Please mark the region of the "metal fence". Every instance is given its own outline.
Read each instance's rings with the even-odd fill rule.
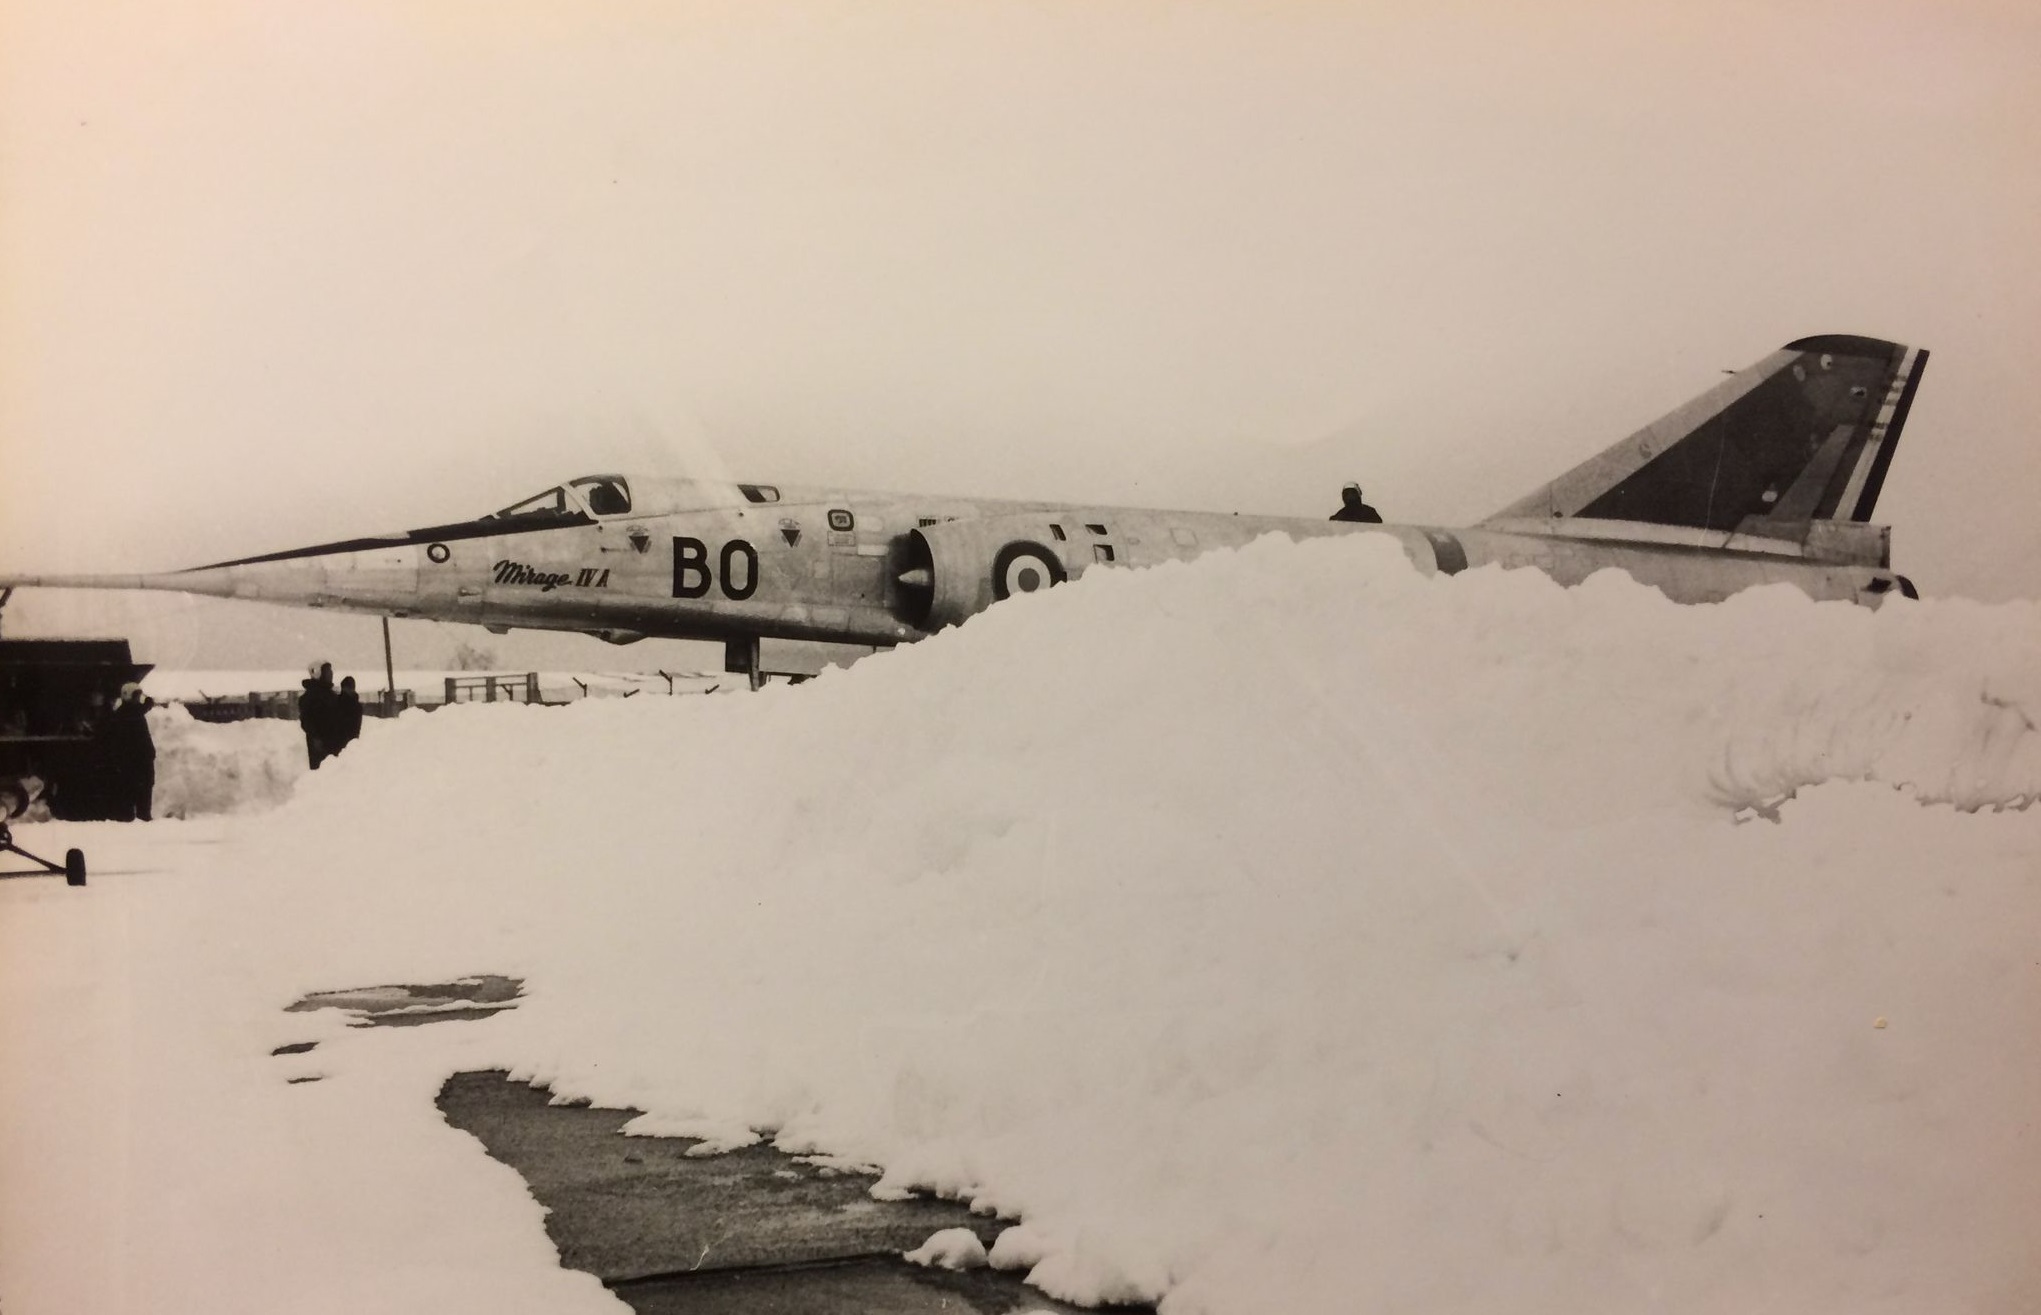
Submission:
[[[531,704],[541,703],[538,672],[528,672],[518,675],[487,675],[460,677],[448,676],[445,680],[445,703],[476,702],[519,702]]]
[[[656,682],[622,688],[616,676],[584,679],[577,675],[555,673],[543,687],[540,672],[446,675],[439,690],[427,685],[425,698],[412,689],[361,691],[361,706],[365,716],[388,717],[412,708],[430,710],[456,703],[516,703],[557,707],[591,697],[630,698],[646,692],[669,696],[715,692],[722,682],[695,673],[643,672],[644,682],[664,681],[663,691]],[[204,693],[171,701],[181,703],[197,719],[210,722],[227,722],[256,718],[297,719],[302,690],[216,695]]]
[[[259,718],[297,720],[302,691],[251,691],[246,694],[224,695],[203,694],[196,698],[175,699],[197,720],[213,723],[223,723]],[[438,706],[418,702],[413,691],[407,690],[377,691],[361,699],[361,708],[364,716],[391,717],[409,708]]]

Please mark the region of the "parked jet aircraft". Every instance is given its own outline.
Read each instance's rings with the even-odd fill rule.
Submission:
[[[724,641],[728,668],[761,677],[760,641],[788,640],[873,648],[917,640],[1012,595],[1050,587],[1106,567],[1143,566],[1243,544],[1272,531],[1296,537],[1365,532],[1393,537],[1421,572],[1449,574],[1484,564],[1539,567],[1566,585],[1613,566],[1683,602],[1715,601],[1756,583],[1791,582],[1815,598],[1876,603],[1914,587],[1890,569],[1888,529],[1868,524],[1927,359],[1927,351],[1869,338],[1830,334],[1793,342],[1471,528],[1292,518],[601,475],[578,478],[475,520],[281,551],[166,574],[0,577],[0,585],[152,589],[484,625],[582,631],[619,643],[650,636]]]

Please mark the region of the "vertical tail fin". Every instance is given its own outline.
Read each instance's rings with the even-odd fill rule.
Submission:
[[[1812,520],[1866,522],[1872,514],[1927,359],[1927,351],[1861,336],[1827,335],[1796,340],[1491,517],[1491,521],[1580,517],[1734,532],[1774,538],[1803,539]]]

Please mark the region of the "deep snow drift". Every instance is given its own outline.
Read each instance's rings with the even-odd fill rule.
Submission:
[[[9,1312],[146,1292],[146,1309],[618,1309],[601,1289],[559,1273],[518,1181],[437,1120],[430,1094],[451,1070],[504,1064],[570,1095],[648,1110],[639,1130],[778,1143],[884,1167],[883,1192],[932,1187],[1019,1219],[991,1254],[1058,1296],[1162,1299],[1168,1312],[1335,1309],[1420,1311],[2027,1310],[2041,1302],[2041,1046],[2041,759],[2041,608],[1946,602],[1867,611],[1764,589],[1715,607],[1677,607],[1615,575],[1564,591],[1532,571],[1420,579],[1392,545],[1361,537],[1250,549],[1015,600],[933,641],[756,697],[455,708],[386,726],[169,885],[26,908],[82,944],[117,917],[137,1044],[111,1081],[135,1092],[117,1189],[64,1136],[14,1137],[0,1166]],[[523,976],[529,998],[488,1023],[369,1034],[280,1009],[304,991],[485,972]],[[48,1122],[65,1119],[75,1060],[27,1023],[12,1041],[63,1070],[16,1079],[9,1102]],[[22,1166],[77,1198],[39,1214],[16,1187]],[[113,1248],[124,1268],[81,1276],[61,1261]],[[285,1061],[267,1052],[317,1030],[318,1051]]]
[[[296,722],[261,718],[221,724],[200,722],[181,706],[173,705],[153,709],[147,718],[156,752],[153,810],[157,817],[179,819],[214,814],[258,812],[288,800],[296,783],[309,769],[303,733]]]

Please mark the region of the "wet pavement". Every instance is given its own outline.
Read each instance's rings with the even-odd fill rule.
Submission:
[[[491,1155],[518,1170],[548,1214],[546,1225],[565,1265],[595,1274],[641,1315],[717,1315],[721,1312],[947,1312],[1075,1311],[1022,1284],[1021,1275],[982,1269],[955,1272],[914,1265],[899,1258],[942,1229],[967,1228],[988,1248],[1005,1225],[949,1201],[923,1197],[881,1202],[869,1196],[873,1177],[816,1165],[763,1145],[707,1156],[687,1154],[698,1141],[674,1137],[626,1137],[619,1130],[639,1112],[552,1104],[549,1093],[495,1071],[457,1074],[443,1086],[438,1102],[449,1123],[478,1137]]]
[[[920,1315],[1053,1311],[1077,1310],[1026,1290],[1016,1277],[983,1271],[956,1273],[913,1266],[892,1257],[832,1262],[791,1270],[721,1270],[633,1283],[611,1284],[612,1291],[639,1315],[845,1315],[874,1312]]]
[[[910,1264],[900,1257],[943,1229],[968,1228],[988,1249],[1007,1224],[927,1196],[882,1202],[869,1195],[874,1177],[804,1160],[763,1145],[712,1155],[689,1155],[701,1142],[680,1137],[628,1137],[620,1130],[640,1112],[554,1103],[549,1092],[494,1071],[455,1073],[442,1087],[436,1103],[449,1124],[479,1139],[488,1154],[518,1171],[541,1206],[563,1265],[593,1274],[640,1315],[908,1315],[1080,1310],[1025,1286],[1019,1274],[983,1268],[955,1271]],[[357,1027],[476,1021],[515,1006],[523,989],[517,978],[483,975],[440,984],[380,986],[309,994],[289,1010],[342,1009]],[[303,1054],[316,1043],[279,1046],[276,1055]]]
[[[302,1012],[333,1007],[355,1015],[354,1026],[411,1026],[432,1022],[477,1020],[514,1006],[523,989],[521,980],[497,975],[481,975],[444,983],[425,985],[390,985],[313,993],[288,1006],[285,1012]]]

